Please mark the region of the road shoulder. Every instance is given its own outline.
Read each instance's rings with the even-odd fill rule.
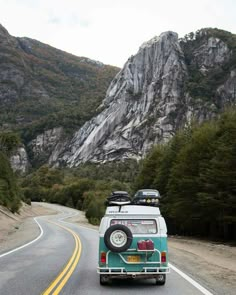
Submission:
[[[236,247],[229,247],[231,246],[206,241],[180,237],[177,238],[173,237],[169,237],[169,251],[170,261],[177,267],[189,275],[204,286],[210,290],[215,294],[226,295],[234,295],[236,288]]]
[[[40,230],[37,224],[33,218],[37,216],[56,214],[56,211],[37,204],[32,204],[31,206],[23,204],[19,214],[13,214],[1,206],[0,211],[0,254],[2,254],[16,248],[29,242],[33,240],[40,234]]]

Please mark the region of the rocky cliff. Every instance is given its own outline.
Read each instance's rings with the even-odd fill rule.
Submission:
[[[100,106],[100,113],[82,126],[74,135],[70,141],[56,147],[50,158],[50,163],[54,165],[66,165],[72,167],[77,166],[81,163],[88,161],[101,163],[107,161],[120,160],[128,158],[141,159],[153,144],[167,141],[178,129],[183,127],[190,122],[193,118],[201,122],[214,116],[228,104],[235,103],[236,64],[232,62],[235,52],[231,49],[232,45],[227,38],[220,38],[223,31],[206,29],[180,40],[175,32],[166,32],[143,44],[136,55],[130,57],[122,69],[112,81],[107,91],[105,98]],[[236,35],[230,35],[233,39]]]

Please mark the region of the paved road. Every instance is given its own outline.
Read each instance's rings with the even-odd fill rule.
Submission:
[[[98,235],[97,231],[66,222],[64,218],[74,214],[78,214],[75,210],[63,207],[61,207],[62,212],[56,216],[42,217],[36,218],[43,230],[42,237],[32,244],[24,248],[2,257],[0,257],[0,295],[10,295],[65,294],[69,295],[78,294],[115,294],[153,294],[163,294],[170,295],[198,295],[203,293],[173,270],[167,277],[167,281],[165,286],[156,286],[154,280],[132,281],[114,281],[113,284],[106,286],[100,286],[98,274],[96,273],[98,249]]]

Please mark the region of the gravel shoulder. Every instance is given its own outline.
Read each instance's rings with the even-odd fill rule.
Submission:
[[[169,249],[169,256],[171,263],[197,281],[208,289],[214,294],[225,295],[234,295],[236,288],[236,247],[231,247],[227,245],[182,237],[169,237],[168,241]],[[21,215],[14,215],[8,212],[3,213],[4,208],[0,207],[0,254],[15,248],[32,240],[38,236],[40,231],[33,219],[35,216],[56,214],[60,207],[48,204],[38,203],[31,206],[24,205],[21,211]],[[66,221],[97,230],[99,226],[94,226],[89,224],[83,211],[79,215],[69,218]]]
[[[186,238],[178,237],[180,238],[169,237],[169,252],[170,260],[173,264],[210,290],[213,294],[226,295],[234,295],[236,288],[236,247],[231,247],[227,245]]]

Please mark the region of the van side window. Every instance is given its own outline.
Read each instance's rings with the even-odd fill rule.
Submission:
[[[157,232],[157,227],[156,220],[150,219],[143,219],[145,220],[139,219],[116,219],[112,219],[110,223],[110,226],[117,224],[120,224],[124,225],[130,229],[133,234],[156,234]]]

